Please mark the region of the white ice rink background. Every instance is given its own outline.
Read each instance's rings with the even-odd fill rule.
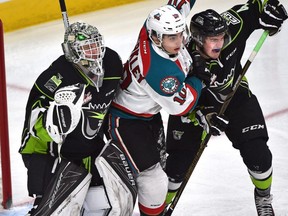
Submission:
[[[58,20],[5,34],[6,81],[7,85],[10,152],[12,179],[13,203],[18,204],[28,200],[26,185],[26,170],[18,153],[25,112],[25,107],[29,91],[38,75],[50,65],[62,53],[61,44],[63,40],[64,28],[62,20]],[[210,140],[173,214],[179,216],[251,216],[256,215],[253,194],[253,186],[243,162],[237,150],[233,149],[227,138],[223,135]],[[288,98],[287,93],[288,67],[286,55],[288,51],[288,20],[282,30],[277,36],[267,38],[247,73],[252,91],[257,95],[266,118],[270,139],[268,143],[273,154],[273,177],[272,192],[274,196],[273,204],[276,216],[288,216],[288,135],[287,131],[288,125]],[[142,2],[98,11],[77,16],[70,17],[70,23],[77,21],[84,21],[97,26],[99,30],[104,36],[106,45],[114,49],[121,55],[123,62],[126,61],[136,42],[139,31],[149,12],[155,8],[167,3],[163,0],[147,0]],[[203,0],[197,1],[190,15],[205,9],[212,8],[221,12],[238,3],[244,3],[244,0]],[[254,33],[248,41],[243,63],[246,61],[259,38],[262,32],[258,31]],[[0,210],[0,215],[24,215],[24,213],[9,212]],[[283,5],[288,9],[288,0],[282,0]]]

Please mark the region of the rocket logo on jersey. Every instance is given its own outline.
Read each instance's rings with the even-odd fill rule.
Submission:
[[[98,133],[101,127],[105,116],[107,112],[108,108],[110,104],[102,103],[104,104],[96,104],[92,105],[92,103],[89,103],[87,107],[82,107],[82,132],[86,139],[93,139]]]
[[[179,82],[178,81],[175,77],[165,77],[160,83],[160,88],[164,93],[168,94],[172,94],[176,92],[179,86]]]
[[[106,104],[106,103],[97,104],[93,104],[92,99],[92,93],[88,92],[84,97],[83,105],[87,105],[86,106],[82,106],[82,133],[85,138],[89,139],[93,139],[98,133],[102,125],[105,116],[110,105],[110,103]]]

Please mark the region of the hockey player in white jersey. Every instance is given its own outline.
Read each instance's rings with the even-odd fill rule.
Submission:
[[[166,5],[152,11],[148,17],[140,31],[137,43],[128,60],[124,65],[124,76],[121,82],[120,87],[112,104],[109,117],[109,127],[111,137],[121,150],[125,152],[128,156],[128,160],[131,164],[133,173],[136,178],[138,197],[138,203],[141,216],[152,215],[161,215],[165,207],[165,198],[167,191],[168,179],[160,164],[158,145],[164,142],[164,137],[162,120],[160,114],[162,108],[170,114],[177,115],[184,115],[193,110],[201,93],[202,88],[204,84],[209,85],[211,76],[209,70],[205,70],[205,66],[198,64],[200,59],[192,59],[183,44],[185,37],[186,24],[185,19],[193,5],[195,1],[190,1],[171,1]]]

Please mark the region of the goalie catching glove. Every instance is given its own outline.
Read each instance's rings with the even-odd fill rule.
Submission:
[[[188,115],[188,117],[193,123],[194,121],[194,125],[199,125],[204,129],[207,134],[211,133],[211,135],[215,136],[219,136],[221,133],[225,131],[229,123],[229,122],[228,118],[224,115],[217,115],[213,106],[209,106],[211,107],[202,107],[193,111],[193,112]]]
[[[262,28],[269,31],[269,35],[272,36],[279,32],[283,23],[288,17],[287,13],[283,5],[278,2],[280,1],[276,0],[269,0],[265,5],[259,19],[259,22]]]
[[[84,99],[85,85],[83,84],[77,84],[68,86],[61,88],[57,90],[54,96],[54,101],[50,102],[50,106],[47,111],[46,118],[46,124],[45,122],[46,129],[49,135],[53,140],[54,142],[59,143],[63,142],[64,137],[75,129],[79,122],[81,117],[82,104]]]

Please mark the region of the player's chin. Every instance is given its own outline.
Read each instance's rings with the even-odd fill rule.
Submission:
[[[215,59],[219,58],[220,54],[220,51],[212,51],[209,56],[211,57],[209,58]]]
[[[169,53],[173,55],[177,55],[180,51],[180,47],[179,49],[177,48],[172,50],[169,52]]]

